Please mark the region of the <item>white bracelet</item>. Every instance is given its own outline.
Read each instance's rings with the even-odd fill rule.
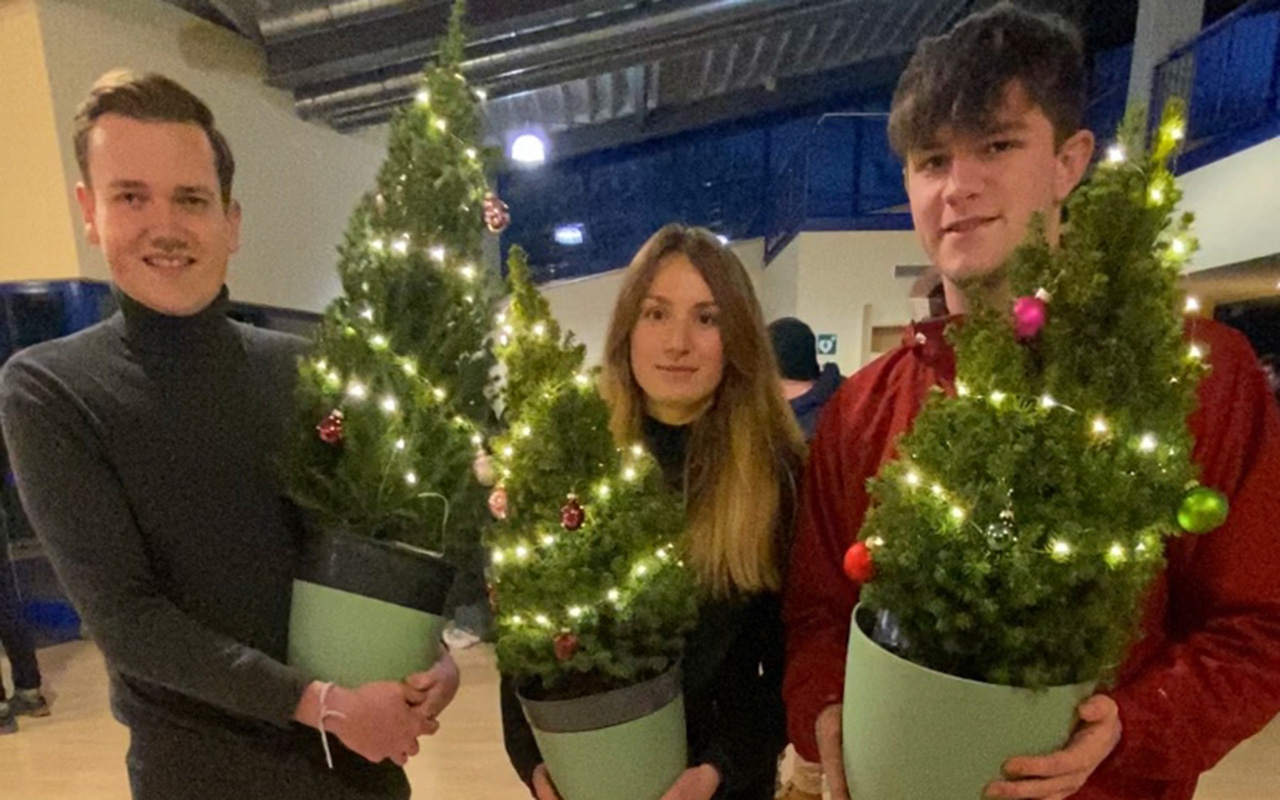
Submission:
[[[334,768],[333,761],[325,727],[325,721],[330,718],[345,719],[346,715],[338,711],[328,709],[326,705],[328,693],[335,685],[331,682],[326,682],[320,687],[318,726],[327,763],[329,770]]]

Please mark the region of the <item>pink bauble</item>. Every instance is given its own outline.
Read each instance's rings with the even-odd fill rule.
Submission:
[[[1015,332],[1018,338],[1024,340],[1033,338],[1039,334],[1047,320],[1047,303],[1038,297],[1030,296],[1018,298],[1015,302],[1013,311]]]

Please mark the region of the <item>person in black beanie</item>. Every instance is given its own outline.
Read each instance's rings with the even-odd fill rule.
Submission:
[[[815,335],[807,324],[794,317],[783,317],[767,326],[781,374],[781,388],[794,413],[807,441],[811,440],[822,408],[844,381],[835,362],[820,368],[817,361]]]

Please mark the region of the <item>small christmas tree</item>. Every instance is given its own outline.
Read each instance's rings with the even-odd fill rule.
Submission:
[[[479,546],[485,494],[472,475],[471,462],[492,416],[489,394],[493,361],[488,345],[496,283],[480,264],[483,233],[505,227],[504,210],[487,189],[476,96],[458,71],[463,52],[463,2],[456,3],[438,64],[426,70],[415,103],[399,112],[392,123],[388,155],[377,177],[376,189],[360,200],[339,253],[343,294],[326,309],[313,357],[301,364],[297,436],[286,457],[289,494],[322,525],[438,551]]]
[[[1011,321],[1008,304],[975,285],[963,287],[973,309],[965,321],[949,330],[958,357],[955,397],[936,390],[899,446],[900,459],[886,465],[872,485],[874,506],[845,566],[855,577],[870,578],[861,600],[880,615],[878,639],[914,662],[950,674],[987,682],[1034,688],[1095,680],[1117,667],[1138,629],[1142,594],[1162,564],[1164,538],[1183,529],[1207,531],[1225,518],[1225,498],[1207,487],[1197,487],[1187,420],[1203,365],[1203,345],[1184,343],[1177,288],[1179,270],[1193,247],[1189,216],[1172,218],[1180,193],[1167,165],[1185,128],[1177,107],[1166,111],[1152,154],[1144,158],[1142,115],[1132,115],[1090,180],[1068,200],[1067,226],[1056,250],[1038,234],[1003,267],[1015,299]]]
[[[594,376],[582,370],[584,348],[563,333],[531,280],[523,252],[513,247],[509,261],[510,309],[501,317],[497,351],[508,371],[505,391],[507,432],[495,442],[500,480],[490,504],[501,520],[491,529],[492,569],[498,626],[497,657],[502,672],[553,697],[577,697],[634,683],[666,670],[676,662],[697,611],[691,577],[682,565],[683,502],[666,486],[660,468],[639,443],[619,449],[608,430],[609,410],[597,392]]]

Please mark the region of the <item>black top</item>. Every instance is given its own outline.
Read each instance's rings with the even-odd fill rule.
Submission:
[[[682,663],[683,687],[690,765],[708,764],[716,767],[722,778],[716,800],[762,800],[774,796],[778,756],[786,745],[785,715],[781,697],[784,644],[779,595],[763,593],[729,600],[706,600],[700,605],[698,624],[687,639]],[[530,784],[533,769],[543,760],[510,682],[503,678],[502,696],[504,735],[507,752],[521,779]],[[682,481],[689,428],[670,426],[647,418],[644,430],[646,443],[672,484],[678,487]],[[790,508],[794,506],[795,486],[783,487],[784,509],[779,534],[779,552],[785,552],[785,538],[790,536]]]
[[[226,289],[209,308],[189,318],[157,314],[119,292],[120,314],[68,338],[35,345],[15,355],[0,375],[0,416],[24,507],[64,586],[107,659],[115,715],[136,732],[161,726],[251,737],[265,748],[320,750],[318,734],[291,721],[309,677],[284,664],[298,529],[276,473],[276,461],[291,414],[298,360],[309,344],[298,337],[253,328],[228,320]]]

